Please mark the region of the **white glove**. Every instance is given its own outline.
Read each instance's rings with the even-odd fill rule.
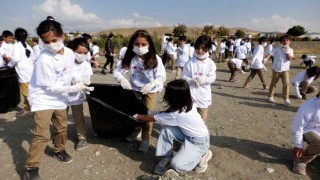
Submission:
[[[60,94],[64,93],[68,93],[69,91],[69,86],[58,85],[54,85],[50,87],[47,87],[47,90],[51,92],[58,93],[62,93]]]
[[[149,110],[147,112],[148,115],[154,115],[159,113],[159,111]]]
[[[91,93],[89,92],[94,90],[94,87],[89,87],[85,85],[81,82],[74,85],[70,86],[69,87],[69,91],[70,93],[77,92],[84,92],[88,94],[89,94]]]
[[[264,58],[262,62],[263,62],[264,65],[267,61],[268,59],[268,58]]]
[[[90,77],[88,77],[82,80],[83,84],[88,86],[89,84],[90,86],[91,82]]]
[[[152,89],[153,88],[157,85],[153,82],[150,82],[148,83],[143,87],[141,89],[142,94],[148,94]]]
[[[199,83],[195,78],[193,79],[192,79],[189,81],[191,86],[193,86],[197,88],[199,87]]]
[[[289,47],[282,47],[282,49],[286,55],[287,54],[289,53]]]
[[[138,122],[137,115],[139,114],[134,114],[133,117],[134,120]]]
[[[130,90],[132,89],[130,82],[125,78],[123,78],[122,80],[121,78],[120,85],[121,85],[123,89]]]
[[[196,80],[199,84],[200,85],[208,83],[207,82],[207,78],[204,76],[200,76],[202,77],[197,77]]]

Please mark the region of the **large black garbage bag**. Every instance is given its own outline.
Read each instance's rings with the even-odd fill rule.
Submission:
[[[126,136],[132,132],[137,126],[140,126],[144,123],[134,121],[131,115],[138,114],[147,114],[147,109],[144,103],[136,96],[135,92],[128,90],[124,90],[121,86],[117,85],[105,84],[91,84],[95,89],[87,97],[92,124],[94,131],[100,136],[105,136],[122,137]]]
[[[20,90],[19,86],[18,77],[14,68],[10,68],[4,67],[5,68],[0,68],[0,113],[4,113],[8,112],[9,109],[14,108],[19,104],[20,100]]]

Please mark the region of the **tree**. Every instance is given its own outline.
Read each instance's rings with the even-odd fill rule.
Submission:
[[[299,36],[306,33],[305,28],[301,26],[297,25],[298,26],[294,26],[288,30],[286,34],[293,36]]]
[[[242,30],[240,29],[238,29],[235,34],[235,36],[236,36],[240,38],[244,37],[246,33]]]
[[[219,36],[229,36],[229,29],[225,28],[224,26],[220,26],[218,29],[217,34]]]
[[[204,27],[202,31],[202,34],[210,36],[214,36],[212,35],[216,34],[216,30],[215,30],[213,25],[208,25],[204,26]]]
[[[175,37],[184,36],[187,31],[186,25],[184,24],[179,24],[179,22],[177,26],[174,26],[173,31],[173,36]]]

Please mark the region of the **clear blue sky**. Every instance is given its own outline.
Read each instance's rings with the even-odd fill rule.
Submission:
[[[44,20],[48,15],[52,15],[56,20],[63,24],[65,30],[89,32],[116,28],[173,26],[179,23],[183,23],[188,26],[197,26],[202,27],[206,25],[233,27],[243,27],[260,31],[276,31],[285,32],[294,25],[302,25],[307,30],[311,32],[320,32],[320,22],[319,24],[320,13],[319,9],[320,5],[320,0],[213,0],[142,0],[21,0],[7,1],[1,0],[0,4],[2,8],[0,12],[0,31],[7,29],[13,31],[18,27],[22,27],[28,30],[31,35],[35,35],[35,29],[40,21]]]

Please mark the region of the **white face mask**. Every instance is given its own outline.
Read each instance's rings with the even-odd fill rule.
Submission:
[[[263,45],[261,46],[266,47],[267,45],[267,43],[265,42],[261,44]]]
[[[75,60],[79,63],[81,63],[88,59],[88,55],[86,54],[80,54],[75,52],[74,55],[75,53]]]
[[[286,48],[290,47],[288,46],[290,45],[281,45],[281,47]]]
[[[45,49],[46,49],[51,52],[54,53],[56,53],[61,50],[64,46],[63,42],[62,41],[58,41],[58,42],[48,44],[44,44]]]
[[[133,51],[139,56],[141,56],[149,52],[149,46],[145,46],[140,48],[136,46],[134,46]]]
[[[208,56],[209,58],[209,52],[204,53],[206,54],[200,55],[195,51],[194,54],[195,57],[201,60],[206,59]]]

